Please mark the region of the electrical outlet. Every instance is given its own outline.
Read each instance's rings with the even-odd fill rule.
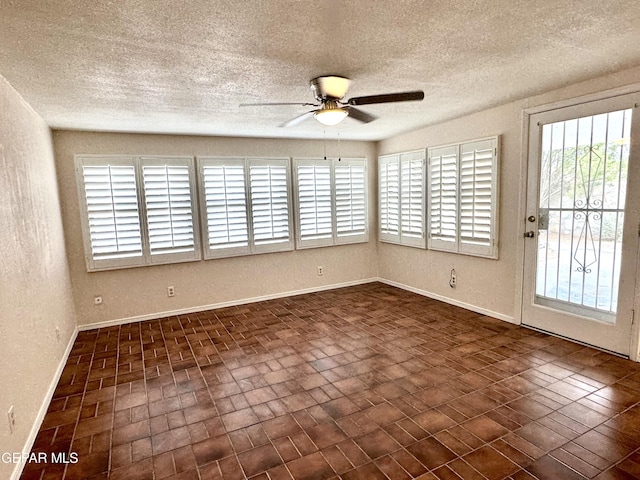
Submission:
[[[14,408],[13,405],[9,408],[8,413],[8,420],[10,433],[13,434],[15,430],[16,425]]]
[[[317,275],[319,276],[323,276],[324,272],[323,266],[318,266],[317,269]]]
[[[101,296],[95,296],[94,299],[94,305],[101,305],[103,302],[103,300]]]
[[[175,295],[175,287],[173,286],[168,286],[167,289],[167,293],[168,297],[174,297]]]
[[[455,269],[451,269],[449,285],[451,288],[455,288],[457,284],[457,278],[456,274]]]

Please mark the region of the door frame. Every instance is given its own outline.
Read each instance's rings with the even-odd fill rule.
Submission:
[[[640,93],[640,83],[625,86],[556,101],[522,109],[519,187],[518,212],[518,227],[516,233],[518,237],[516,256],[516,281],[514,311],[514,322],[523,327],[522,314],[524,302],[525,260],[525,241],[524,232],[529,228],[526,224],[529,155],[530,125],[530,117],[535,114],[578,105],[585,103],[612,98],[629,94]],[[636,282],[633,302],[635,317],[631,327],[630,350],[629,359],[640,363],[640,253],[636,263]],[[579,343],[575,340],[570,340]],[[593,348],[598,348],[590,345]]]

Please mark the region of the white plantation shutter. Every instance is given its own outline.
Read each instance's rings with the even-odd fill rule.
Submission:
[[[424,206],[425,154],[423,150],[421,151],[404,153],[400,155],[401,180],[400,185],[400,236],[402,244],[425,247],[424,220]]]
[[[429,162],[429,248],[485,257],[497,258],[497,197],[498,175],[498,137],[489,138],[443,147],[429,148]]]
[[[298,160],[296,167],[297,176],[296,180],[297,192],[298,226],[298,247],[313,247],[333,244],[333,233],[331,179],[331,168],[330,161],[302,160]]]
[[[425,199],[424,189],[425,173],[425,150],[409,152],[379,157],[379,206],[380,240],[410,246],[425,247],[424,205]]]
[[[495,171],[497,147],[495,138],[481,141],[462,144],[460,150],[460,250],[469,253],[492,255],[493,240],[495,192]]]
[[[251,159],[238,158],[199,157],[199,167],[202,215],[206,259],[282,251],[293,249],[292,226],[290,211],[290,172],[289,159],[277,158]]]
[[[400,193],[399,155],[389,155],[378,158],[379,212],[379,233],[381,241],[400,242],[400,237],[399,221],[400,215],[399,203]]]
[[[88,270],[94,270],[138,265],[143,263],[142,238],[140,224],[140,215],[136,183],[136,171],[133,157],[78,157],[76,161],[80,185],[80,205],[83,212],[82,220],[85,242],[85,250]]]
[[[200,258],[200,251],[198,242],[197,227],[193,222],[195,202],[194,200],[193,159],[189,157],[142,157],[140,160],[142,168],[150,258],[152,263],[161,263],[170,260],[194,260]]]
[[[254,253],[288,250],[293,249],[293,243],[289,195],[289,159],[253,159],[249,161],[252,221]]]
[[[336,224],[336,243],[350,243],[366,241],[367,235],[366,161],[362,159],[345,159],[334,164]]]
[[[245,159],[227,159],[199,158],[199,166],[201,195],[204,194],[203,222],[205,242],[205,258],[214,258],[233,255],[240,255],[249,253],[249,230],[247,218],[247,200],[245,178]]]
[[[297,222],[297,248],[305,248],[362,242],[368,241],[367,188],[366,159],[295,159],[295,191]]]
[[[192,157],[157,157],[76,155],[75,158],[85,253],[88,271],[95,271],[163,263],[169,263],[198,260],[200,255],[197,227],[193,220],[196,207],[194,198],[195,182]]]
[[[429,225],[430,229],[429,240],[429,248],[453,251],[457,251],[458,193],[458,145],[429,149],[429,199],[430,203],[429,216]]]

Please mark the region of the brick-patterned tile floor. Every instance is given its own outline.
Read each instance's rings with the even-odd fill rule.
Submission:
[[[624,359],[378,283],[346,288],[79,333],[32,451],[78,454],[77,464],[27,463],[22,479],[182,479],[349,479],[579,479],[584,478],[617,479],[640,478],[640,365]]]

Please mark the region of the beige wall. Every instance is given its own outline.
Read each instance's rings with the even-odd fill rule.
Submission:
[[[339,142],[327,142],[327,156],[367,157],[370,189],[370,241],[364,244],[321,248],[176,264],[87,273],[84,257],[73,154],[113,154],[204,155],[317,157],[324,155],[324,142],[318,141],[124,134],[55,131],[53,136],[60,188],[63,219],[76,308],[80,325],[157,315],[168,312],[243,300],[344,283],[361,281],[377,276],[375,221],[375,144],[365,142]],[[166,292],[168,285],[175,285],[176,297],[169,298]],[[93,300],[98,295],[103,297],[103,305],[95,306]],[[318,277],[315,269],[321,264],[324,268],[324,276]]]
[[[318,156],[324,153],[324,142],[274,139],[234,138],[97,133],[66,131],[55,131],[53,136],[61,195],[61,200],[76,311],[81,325],[116,320],[159,315],[165,313],[295,291],[363,280],[377,276],[509,320],[519,320],[518,287],[520,267],[519,251],[521,247],[519,211],[522,164],[522,112],[526,108],[606,90],[640,81],[640,67],[575,85],[411,132],[375,144],[363,142],[340,142],[341,156],[366,156],[369,160],[370,198],[370,242],[366,244],[316,249],[105,272],[87,273],[84,262],[73,154],[153,154],[263,156]],[[378,154],[393,153],[494,135],[501,135],[501,163],[499,235],[499,260],[492,260],[386,244],[376,243],[376,158]],[[456,268],[459,283],[455,290],[448,286],[450,268]],[[337,155],[336,142],[327,142],[328,156]],[[167,297],[165,288],[170,285],[176,286],[176,298]],[[104,304],[96,307],[92,301],[95,295],[103,296]],[[317,265],[325,266],[325,277],[316,276]]]
[[[21,452],[36,421],[40,409],[61,362],[76,326],[62,227],[50,130],[4,79],[0,78],[0,246],[0,364],[0,452]],[[7,413],[12,404],[15,412],[16,428],[14,434],[9,433]],[[9,478],[15,465],[0,462],[0,478]],[[56,335],[56,326],[60,332],[60,339]]]
[[[519,210],[521,198],[521,168],[527,157],[522,154],[522,133],[523,113],[525,109],[640,82],[640,67],[561,89],[411,132],[378,143],[378,154],[385,154],[418,149],[501,134],[501,152],[499,222],[499,260],[494,260],[399,246],[383,243],[378,244],[379,277],[456,302],[491,312],[504,319],[519,319],[518,288],[521,261],[519,257],[523,240],[521,233],[523,222]],[[454,290],[448,286],[449,272],[453,267],[457,272],[457,286]]]

